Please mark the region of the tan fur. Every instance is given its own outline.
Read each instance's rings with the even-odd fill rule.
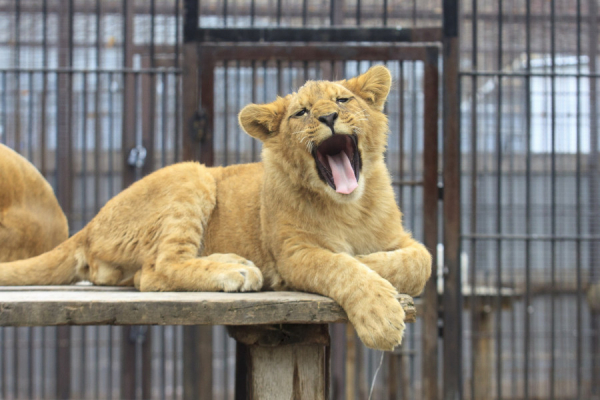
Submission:
[[[68,227],[67,220],[60,207],[49,184],[30,162],[14,151],[4,145],[0,144],[0,262],[5,262],[33,257],[52,249],[68,238]]]
[[[338,82],[310,81],[297,92],[267,105],[249,105],[240,112],[240,123],[249,134],[263,141],[263,162],[222,168],[208,168],[193,162],[172,165],[149,175],[112,199],[84,229],[57,249],[35,259],[0,265],[0,284],[11,285],[38,284],[62,284],[84,279],[103,285],[134,285],[143,291],[201,291],[298,290],[323,294],[336,300],[345,310],[364,343],[370,347],[388,350],[401,343],[404,326],[404,312],[394,296],[399,292],[417,295],[422,291],[431,269],[431,258],[427,250],[404,231],[383,155],[387,139],[387,120],[382,110],[391,85],[391,76],[386,68],[379,66],[352,80]],[[333,133],[318,117],[335,111],[340,114],[334,125],[336,134],[357,134],[363,163],[358,188],[348,195],[337,193],[319,178],[311,150]],[[293,117],[302,107],[310,111],[305,117]],[[352,97],[347,103],[336,103],[338,97]],[[54,272],[43,274],[38,270],[43,266]]]

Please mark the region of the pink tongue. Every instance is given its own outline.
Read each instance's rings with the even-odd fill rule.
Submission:
[[[327,158],[332,172],[334,183],[336,187],[336,192],[344,194],[349,194],[353,192],[358,185],[355,175],[350,163],[348,156],[343,151],[338,154],[333,156],[327,155]]]

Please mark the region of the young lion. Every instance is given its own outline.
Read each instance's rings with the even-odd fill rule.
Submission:
[[[68,227],[67,220],[56,199],[52,188],[44,178],[31,163],[10,148],[0,144],[0,262],[5,262],[23,259],[35,256],[50,250],[68,238]]]
[[[404,231],[383,155],[388,131],[387,120],[382,110],[391,85],[391,75],[385,67],[378,65],[359,77],[339,82],[309,81],[297,92],[265,105],[248,105],[240,112],[239,121],[246,132],[264,143],[261,163],[212,168],[191,162],[166,167],[137,182],[110,201],[85,228],[54,250],[32,259],[0,265],[0,285],[64,284],[86,279],[98,285],[134,285],[142,291],[256,291],[262,289],[308,291],[331,297],[343,307],[361,339],[368,347],[389,350],[401,343],[404,327],[404,312],[395,297],[398,292],[416,295],[421,292],[430,274],[431,258],[427,250]]]

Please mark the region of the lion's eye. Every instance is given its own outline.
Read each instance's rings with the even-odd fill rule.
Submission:
[[[347,98],[339,98],[335,101],[337,101],[337,103],[346,103],[351,99]]]
[[[296,117],[300,117],[304,115],[308,112],[307,109],[303,109],[299,111],[295,114],[293,115]]]

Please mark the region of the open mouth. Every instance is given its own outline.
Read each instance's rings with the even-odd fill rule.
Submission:
[[[319,175],[325,182],[337,192],[343,194],[351,194],[358,186],[358,182],[361,165],[361,159],[357,144],[357,135],[335,134],[314,149],[313,154]]]

